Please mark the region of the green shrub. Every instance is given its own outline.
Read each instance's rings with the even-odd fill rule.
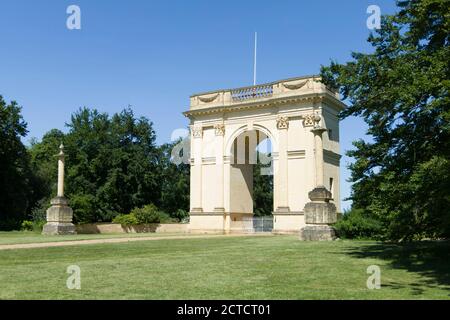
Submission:
[[[99,220],[96,213],[99,207],[94,196],[90,194],[74,194],[70,199],[70,205],[73,210],[73,215],[74,223],[85,223],[96,222]]]
[[[140,208],[134,208],[129,214],[116,216],[113,220],[113,224],[114,223],[120,224],[125,226],[145,224],[162,223],[173,223],[179,221],[175,218],[170,217],[167,213],[160,211],[158,209],[154,204],[150,204]]]
[[[140,208],[134,208],[129,214],[135,216],[136,220],[137,220],[138,224],[160,223],[161,221],[162,214],[154,204],[150,204]]]
[[[46,221],[46,211],[50,205],[50,200],[47,198],[43,198],[37,202],[36,206],[32,209],[31,214],[33,224],[32,229],[32,230],[36,232],[42,232],[43,226],[45,225]]]
[[[32,231],[33,229],[33,222],[28,220],[24,220],[21,224],[21,230],[24,231]]]
[[[44,220],[40,220],[38,221],[33,221],[33,231],[38,232],[42,232],[43,228],[46,223],[46,221]]]
[[[173,217],[177,219],[180,222],[184,222],[188,219],[189,215],[188,212],[182,209],[178,209],[173,215]]]
[[[39,221],[45,221],[46,219],[46,211],[50,206],[50,199],[46,198],[43,198],[37,202],[36,206],[32,209],[31,214],[32,219],[34,222]]]
[[[122,215],[124,214],[116,216],[113,220],[113,223],[120,224],[124,226],[138,225],[138,222],[135,216],[131,214]]]
[[[160,211],[159,213],[160,219],[160,223],[178,223],[179,221],[176,217],[170,216],[168,213]]]
[[[359,209],[352,209],[344,214],[343,217],[334,224],[339,237],[343,238],[352,239],[378,239],[382,238],[383,232],[383,227],[381,222],[367,215],[363,210]]]

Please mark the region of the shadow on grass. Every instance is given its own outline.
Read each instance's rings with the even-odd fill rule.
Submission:
[[[392,268],[398,269],[402,269],[419,274],[425,278],[418,283],[409,283],[407,287],[412,290],[413,294],[419,295],[423,293],[423,288],[426,287],[430,288],[439,287],[449,291],[450,297],[450,241],[420,241],[411,243],[393,244],[382,243],[374,244],[363,244],[357,247],[351,248],[346,253],[355,258],[371,258],[384,260],[388,262]],[[387,284],[382,285],[394,289],[401,289],[406,287],[406,284],[391,282]]]

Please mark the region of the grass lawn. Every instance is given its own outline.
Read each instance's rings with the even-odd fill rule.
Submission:
[[[13,232],[0,232],[0,245],[15,244],[37,243],[48,242],[72,241],[77,240],[104,239],[118,238],[141,237],[155,237],[166,236],[181,235],[178,233],[133,233],[111,234],[82,234],[72,235],[56,236],[42,235],[41,233],[35,232],[11,231]],[[186,234],[187,237],[190,234]]]
[[[148,241],[114,244],[100,244],[68,247],[10,250],[0,251],[0,299],[450,299],[450,242],[424,242],[402,245],[392,245],[375,242],[346,241],[326,242],[302,242],[291,236],[271,237],[224,237],[214,238]],[[74,264],[81,267],[81,290],[69,290],[66,286],[67,277],[66,268]],[[381,290],[370,290],[366,288],[367,267],[374,264],[381,268]]]

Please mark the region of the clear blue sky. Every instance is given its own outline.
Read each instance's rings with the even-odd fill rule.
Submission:
[[[351,51],[367,51],[371,49],[366,42],[369,31],[366,26],[367,7],[372,4],[379,5],[383,14],[395,12],[395,1],[384,0],[244,1],[198,1],[192,0],[170,1],[43,0],[39,1],[1,0],[0,5],[0,93],[7,101],[16,100],[23,108],[23,115],[28,124],[29,134],[24,141],[34,137],[40,139],[45,132],[53,128],[65,130],[64,123],[69,121],[71,113],[83,106],[93,107],[109,113],[116,112],[131,104],[137,116],[146,116],[152,120],[160,143],[169,141],[173,130],[186,127],[188,121],[181,113],[188,109],[189,97],[192,93],[217,89],[251,85],[253,74],[253,32],[258,31],[258,69],[257,82],[262,83],[285,78],[319,73],[320,64],[328,64],[331,58],[343,62],[349,60]],[[351,147],[351,141],[364,136],[366,128],[362,120],[352,118],[341,122],[341,154]],[[81,8],[81,30],[67,30],[66,25],[66,8],[73,3]],[[344,156],[342,160],[341,187],[342,199],[349,195],[348,171],[345,166],[352,160]]]

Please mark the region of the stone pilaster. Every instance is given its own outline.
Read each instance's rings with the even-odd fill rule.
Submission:
[[[224,194],[224,224],[223,229],[226,234],[230,233],[231,227],[231,200],[230,202],[231,196],[231,188],[230,184],[231,180],[231,160],[229,156],[225,156],[223,159],[224,181],[224,188],[223,186]]]
[[[194,158],[194,162],[191,172],[192,177],[191,181],[192,207],[192,212],[203,212],[202,203],[202,160],[203,128],[199,126],[194,126],[191,128],[192,136],[192,143],[193,149],[191,152]]]
[[[277,121],[278,134],[279,138],[278,169],[278,202],[276,212],[289,212],[290,210],[288,202],[288,160],[287,155],[288,141],[288,137],[289,119],[283,116],[279,116],[276,121]]]
[[[218,193],[217,198],[217,203],[214,209],[215,212],[225,212],[224,205],[224,144],[224,140],[225,128],[224,124],[218,124],[214,126],[215,132],[215,144],[216,160],[215,164],[216,168],[216,176],[218,189],[217,190]]]

